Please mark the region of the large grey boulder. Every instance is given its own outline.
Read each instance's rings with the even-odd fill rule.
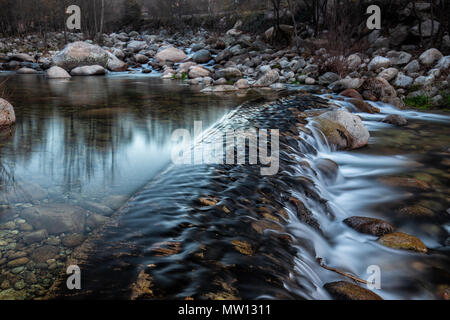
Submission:
[[[395,80],[394,81],[394,86],[402,88],[410,88],[414,81],[415,80],[411,77],[407,76],[400,72],[399,72]]]
[[[370,136],[360,117],[343,110],[335,110],[333,111],[329,111],[322,114],[315,119],[315,123],[325,136],[329,144],[336,146],[338,150],[355,149],[367,146]]]
[[[231,67],[222,69],[216,71],[215,74],[216,79],[223,78],[234,81],[238,79],[242,78],[242,73],[239,69]]]
[[[17,70],[17,73],[20,74],[36,74],[39,72],[31,68],[23,67],[22,67],[21,69]]]
[[[419,58],[420,63],[423,65],[427,66],[431,66],[442,58],[443,58],[443,54],[438,50],[434,48],[431,48],[422,53],[420,57]]]
[[[400,51],[391,51],[387,53],[386,57],[390,59],[392,65],[396,66],[405,65],[409,63],[411,61],[412,55],[406,52]]]
[[[319,77],[319,84],[323,85],[327,85],[337,81],[341,78],[340,77],[338,74],[331,72],[326,72],[326,73]]]
[[[211,60],[211,54],[208,50],[204,49],[203,49],[196,52],[195,53],[192,58],[197,63],[205,63]]]
[[[365,81],[359,78],[345,78],[334,82],[327,87],[334,92],[338,92],[347,89],[357,89],[361,87],[364,82]]]
[[[381,68],[385,68],[391,66],[391,62],[390,59],[380,56],[375,56],[371,61],[368,66],[368,70],[370,71],[374,71],[379,69]]]
[[[187,58],[187,55],[181,50],[173,47],[169,47],[169,48],[164,49],[157,53],[156,56],[156,60],[161,63],[168,62],[172,62],[176,63],[181,62]]]
[[[193,79],[198,78],[209,77],[210,75],[210,71],[200,66],[191,66],[188,73],[189,77]]]
[[[107,51],[108,55],[107,69],[111,71],[116,72],[126,71],[128,67],[128,65],[124,62],[122,61],[115,55],[112,53],[108,52]]]
[[[46,77],[50,79],[62,79],[71,78],[70,74],[64,69],[60,67],[56,66],[53,66],[46,71]]]
[[[130,41],[127,46],[127,48],[131,50],[134,53],[138,52],[147,48],[147,43],[144,41]]]
[[[435,69],[444,70],[449,69],[450,67],[450,56],[446,56],[442,58],[438,61],[438,62],[435,67]]]
[[[14,110],[12,105],[7,101],[1,98],[0,99],[0,127],[7,126],[9,126],[15,123],[16,119]]]
[[[390,81],[396,77],[398,75],[399,71],[395,68],[390,68],[386,69],[381,72],[380,72],[378,76],[385,79],[385,80]]]
[[[85,42],[78,41],[67,45],[64,49],[59,52],[52,58],[53,64],[62,68],[69,71],[77,67],[95,65],[99,65],[106,68],[108,61],[109,57],[107,52],[97,45],[90,44]]]
[[[403,70],[408,74],[412,74],[418,72],[420,69],[420,64],[417,60],[413,60],[405,66]]]
[[[267,87],[278,81],[280,77],[278,71],[274,70],[269,70],[271,71],[266,72],[262,77],[257,80],[253,86],[256,87]]]
[[[97,65],[94,65],[90,66],[84,66],[75,68],[71,71],[71,75],[74,76],[87,76],[102,75],[106,74],[106,69],[101,66]]]

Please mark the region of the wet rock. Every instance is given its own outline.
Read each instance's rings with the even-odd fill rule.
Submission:
[[[59,252],[59,250],[56,246],[46,245],[45,245],[34,250],[32,254],[31,253],[31,258],[34,262],[39,263],[44,263],[51,259],[55,259]]]
[[[204,49],[203,49],[196,52],[195,53],[192,58],[196,63],[205,63],[211,60],[211,54],[208,50]]]
[[[376,236],[380,236],[394,232],[395,228],[389,223],[385,221],[378,219],[366,217],[361,217],[355,216],[345,219],[344,222],[345,224],[359,232]]]
[[[170,62],[175,62],[173,63],[181,62],[187,58],[187,56],[183,51],[173,47],[169,47],[169,48],[164,49],[157,53],[156,57],[155,57],[157,61],[161,63]]]
[[[433,211],[428,208],[425,207],[420,205],[412,205],[414,206],[409,206],[399,209],[399,213],[404,216],[416,217],[433,217],[434,215]]]
[[[426,66],[430,66],[434,64],[442,58],[443,58],[443,54],[438,50],[434,48],[431,48],[424,52],[423,52],[419,58],[419,60],[421,64]]]
[[[359,92],[354,89],[346,89],[339,94],[342,96],[343,96],[363,101],[363,98]]]
[[[25,298],[25,292],[23,291],[19,291],[15,290],[12,288],[6,290],[0,291],[0,300],[24,300]]]
[[[64,49],[59,52],[52,58],[55,65],[69,71],[77,67],[85,66],[98,65],[103,67],[107,66],[109,56],[105,50],[98,46],[84,42],[80,41],[68,44]]]
[[[40,242],[48,237],[48,235],[47,230],[43,229],[30,233],[26,234],[23,237],[24,242],[27,244],[36,243],[36,242]]]
[[[384,118],[383,121],[384,123],[388,123],[397,126],[404,126],[408,124],[408,122],[403,116],[396,114],[392,114],[394,115],[389,115]]]
[[[203,92],[215,92],[219,93],[226,92],[231,92],[239,90],[234,86],[230,85],[217,85],[219,86],[214,86],[208,87],[200,91]]]
[[[344,281],[334,282],[325,284],[324,287],[327,291],[334,299],[341,300],[384,300],[380,296],[369,290],[352,283]]]
[[[336,181],[338,175],[339,169],[337,163],[329,159],[326,159],[322,158],[315,161],[315,165],[316,167],[327,180],[332,182]]]
[[[414,178],[400,177],[384,177],[379,179],[379,181],[385,184],[393,187],[408,188],[418,189],[422,190],[426,190],[430,189],[430,186],[425,182]]]
[[[94,229],[105,224],[108,220],[109,222],[109,218],[98,214],[92,214],[88,217],[87,221],[87,225],[91,228]]]
[[[85,239],[83,235],[79,234],[71,234],[66,236],[65,236],[62,241],[62,243],[64,246],[72,248],[80,245],[84,242]]]
[[[333,83],[328,86],[329,89],[335,92],[341,91],[347,89],[356,89],[360,88],[363,84],[364,82],[365,81],[359,78],[353,78],[347,77],[349,78],[342,79],[337,81]]]
[[[367,145],[370,135],[359,117],[343,110],[338,110],[334,111],[329,111],[324,113],[315,119],[319,128],[324,134],[331,145],[335,145],[339,149],[356,149]]]
[[[0,99],[0,127],[5,126],[9,126],[15,123],[16,119],[16,118],[13,106],[7,101],[1,98]]]
[[[46,71],[46,77],[50,79],[62,79],[71,78],[70,74],[65,70],[63,68],[56,66],[54,66],[52,67]]]
[[[426,253],[428,250],[424,243],[416,237],[400,232],[393,233],[387,234],[379,238],[377,242],[383,245],[394,249],[409,250],[418,252],[422,253]]]
[[[44,205],[27,208],[23,210],[22,215],[35,229],[46,229],[51,234],[58,234],[64,232],[73,232],[78,233],[84,230],[85,214],[81,208],[63,204],[54,204],[50,205]]]
[[[29,62],[33,63],[34,61],[34,60],[30,55],[23,53],[17,53],[19,54],[14,54],[10,56],[10,59],[13,60],[23,62]]]
[[[362,100],[354,99],[352,99],[348,101],[353,104],[359,111],[369,113],[371,114],[378,113],[381,111],[377,108]]]
[[[102,75],[106,74],[106,70],[101,66],[97,65],[94,65],[90,66],[84,66],[75,68],[71,71],[71,75],[74,76],[89,76]]]
[[[135,61],[140,64],[146,64],[149,60],[150,59],[146,56],[142,54],[136,54],[134,57]]]
[[[307,77],[304,82],[305,82],[306,85],[314,85],[316,81],[314,78],[308,77]]]

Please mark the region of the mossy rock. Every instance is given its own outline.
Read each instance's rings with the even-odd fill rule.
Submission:
[[[325,284],[324,287],[327,291],[334,299],[339,300],[384,300],[380,296],[369,290],[352,283],[344,281],[334,282]]]
[[[395,233],[387,234],[379,238],[377,242],[387,247],[394,248],[392,249],[407,250],[414,251],[422,253],[427,253],[428,250],[424,243],[418,238],[401,232],[397,232]]]

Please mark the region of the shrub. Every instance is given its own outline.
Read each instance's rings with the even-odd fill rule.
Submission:
[[[410,98],[406,98],[404,101],[406,105],[412,107],[422,109],[428,109],[432,107],[432,105],[428,96],[424,95],[420,95]]]

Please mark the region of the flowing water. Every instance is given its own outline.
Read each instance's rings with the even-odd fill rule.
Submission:
[[[52,296],[60,297],[185,299],[224,298],[330,299],[323,286],[327,282],[347,279],[320,266],[317,261],[318,256],[329,266],[364,279],[368,279],[367,267],[375,265],[381,270],[381,289],[375,292],[385,299],[441,299],[450,285],[448,245],[449,221],[449,116],[442,114],[398,110],[380,103],[381,115],[360,114],[371,134],[369,146],[358,151],[338,152],[329,147],[315,127],[311,118],[316,112],[328,107],[353,108],[344,99],[334,96],[298,94],[277,100],[261,98],[259,93],[244,95],[206,95],[175,82],[135,76],[73,79],[69,81],[49,81],[39,76],[14,77],[7,82],[18,119],[14,131],[2,133],[0,142],[1,176],[0,206],[1,296],[32,298],[45,295],[56,278],[64,279],[66,259],[81,266],[84,290],[75,293],[65,290],[63,281],[52,286]],[[261,176],[260,166],[213,164],[191,165],[172,165],[169,156],[174,143],[170,138],[174,129],[183,128],[193,131],[194,121],[203,121],[204,140],[229,129],[268,128],[280,129],[280,170],[276,176]],[[359,234],[341,222],[349,216],[379,217],[390,222],[400,231],[419,237],[430,250],[427,255],[381,247],[375,237]],[[59,213],[84,217],[85,222],[57,230],[44,224],[42,211],[51,212],[51,219],[60,219]],[[409,177],[427,183],[423,189],[388,186],[381,179],[388,177]],[[410,121],[406,127],[395,127],[381,122],[385,114],[400,113]],[[46,228],[52,230],[41,239],[28,242],[27,233]],[[331,159],[339,165],[337,173],[321,169],[322,159]],[[83,245],[68,242],[73,234],[82,234]],[[29,261],[18,266],[9,263],[26,256]],[[402,208],[421,207],[418,215]],[[107,223],[103,228],[92,221]],[[36,208],[40,214],[30,214]]]

